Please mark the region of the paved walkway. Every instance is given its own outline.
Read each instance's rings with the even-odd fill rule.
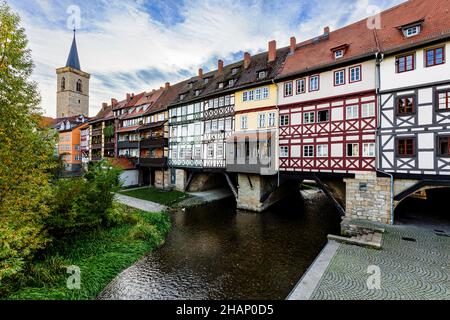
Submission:
[[[385,226],[386,232],[383,237],[383,250],[377,250],[344,244],[340,244],[332,258],[328,258],[328,265],[320,280],[312,284],[313,288],[299,285],[306,279],[310,279],[321,270],[313,265],[289,298],[320,300],[450,300],[450,236],[439,235],[433,230],[409,226]],[[367,271],[374,266],[380,271],[380,289],[369,289],[367,283],[372,274]]]
[[[118,202],[128,206],[131,207],[141,210],[149,212],[159,212],[164,211],[168,209],[166,206],[152,202],[135,198],[131,197],[121,194],[116,194],[115,197]]]

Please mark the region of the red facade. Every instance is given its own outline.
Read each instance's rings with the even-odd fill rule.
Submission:
[[[323,100],[311,101],[288,105],[280,106],[280,171],[353,173],[358,172],[375,170],[375,137],[377,125],[377,102],[375,92],[366,92],[350,96],[328,98]]]

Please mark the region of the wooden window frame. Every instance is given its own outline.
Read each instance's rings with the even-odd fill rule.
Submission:
[[[399,158],[415,158],[417,155],[417,149],[416,145],[417,145],[416,137],[399,137],[398,139],[397,137],[395,144],[396,152],[396,156]],[[400,154],[399,149],[400,146],[402,141],[405,142],[407,141],[410,140],[412,141],[412,145],[413,151],[411,154]]]
[[[308,80],[309,80],[308,82],[308,86],[309,92],[315,92],[320,91],[320,74],[315,74],[317,75],[311,75]],[[318,81],[317,89],[313,90],[311,88],[311,80],[317,77]]]
[[[416,68],[416,56],[415,52],[412,52],[398,56],[395,58],[396,64],[396,72],[397,74],[409,72],[414,71]],[[407,69],[407,58],[409,57],[412,56],[412,69],[410,70]],[[400,59],[405,59],[405,70],[403,71],[400,70]]]
[[[361,82],[362,80],[363,74],[362,69],[362,65],[355,65],[357,66],[350,67],[349,70],[348,75],[349,79],[349,83],[354,83]],[[356,80],[352,81],[351,78],[351,70],[358,68],[359,68],[359,80]]]
[[[450,135],[439,135],[438,134],[436,144],[437,142],[436,153],[437,157],[442,158],[450,158]],[[440,149],[441,139],[447,139],[448,141],[448,147],[447,154],[443,155],[440,154]]]
[[[444,90],[440,90],[436,91],[436,95],[435,100],[436,98],[435,107],[435,111],[438,112],[450,112],[450,89],[446,89]],[[447,107],[444,109],[440,109],[439,106],[440,102],[439,99],[439,95],[443,93],[447,94],[446,95],[446,103]]]
[[[345,69],[342,69],[334,71],[333,76],[333,81],[334,87],[337,87],[342,86],[346,84],[346,71]],[[337,72],[338,73],[342,73],[343,75],[343,83],[339,84],[337,84],[336,79]]]
[[[396,97],[395,102],[395,112],[396,116],[400,117],[404,116],[408,116],[415,115],[417,111],[417,96],[414,94],[410,95],[405,95]],[[407,99],[409,98],[413,98],[413,109],[411,112],[401,113],[400,112],[399,107],[399,103],[401,99]]]
[[[436,47],[424,49],[424,64],[426,68],[428,68],[445,64],[446,62],[446,53],[445,46],[438,46]],[[442,54],[442,62],[438,64],[437,62],[436,64],[436,52],[438,49],[442,49],[443,53]],[[434,51],[434,59],[433,64],[429,65],[428,62],[428,52],[430,51]]]
[[[284,97],[289,97],[293,96],[293,81],[287,81],[289,82],[285,82],[283,86],[283,91]],[[289,85],[289,83],[291,87],[290,94],[286,94],[287,85]]]
[[[307,79],[305,78],[300,79],[296,80],[296,95],[305,94],[307,91]],[[304,85],[304,90],[302,91],[297,90],[299,89],[299,85],[300,81],[303,81]]]

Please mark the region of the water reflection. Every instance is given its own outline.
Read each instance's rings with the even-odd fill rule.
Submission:
[[[109,285],[99,297],[101,299],[285,299],[296,283],[309,266],[325,244],[327,234],[339,232],[339,217],[333,206],[320,194],[305,199],[299,194],[273,207],[270,211],[260,214],[237,211],[232,200],[173,214],[173,231],[169,234],[166,244],[159,250],[149,255],[123,273]]]

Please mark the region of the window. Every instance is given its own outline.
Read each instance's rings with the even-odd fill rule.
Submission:
[[[285,97],[290,96],[294,95],[293,94],[293,83],[291,82],[286,82],[284,85],[284,95]]]
[[[398,156],[401,157],[410,157],[415,155],[415,143],[414,139],[408,138],[406,139],[398,139],[397,142],[397,146]]]
[[[66,87],[66,81],[64,76],[61,81],[61,90],[64,91]]]
[[[268,126],[270,127],[274,127],[276,125],[275,122],[275,113],[272,112],[268,114]]]
[[[345,83],[345,70],[334,71],[334,86],[338,86],[346,84]]]
[[[223,152],[224,148],[223,144],[219,144],[217,145],[216,156],[219,158],[223,158]]]
[[[362,110],[362,118],[374,117],[375,115],[375,103],[365,103],[367,104],[362,104],[361,108]]]
[[[264,100],[269,98],[269,89],[268,87],[264,87],[262,90],[262,99],[264,99]]]
[[[223,81],[222,83],[221,81],[218,85],[219,90],[220,89],[223,89],[224,85]]]
[[[435,48],[427,50],[426,51],[426,67],[429,67],[442,64],[445,63],[445,59],[444,55],[445,51],[443,47],[438,47],[440,48]]]
[[[260,71],[258,74],[258,78],[261,79],[265,78],[266,76],[266,71]]]
[[[261,100],[262,95],[260,94],[262,93],[261,89],[256,89],[255,92],[255,99],[257,100]]]
[[[243,93],[243,102],[249,101],[248,100],[248,92],[246,91],[244,92]]]
[[[413,53],[407,55],[399,57],[396,58],[397,73],[401,73],[411,71],[415,69],[415,54]]]
[[[304,77],[303,79],[297,80],[296,83],[296,94],[302,94],[306,92],[306,80]]]
[[[352,144],[347,144],[347,157],[359,157],[359,144],[355,143],[350,143]]]
[[[80,80],[78,80],[76,85],[76,89],[78,93],[79,91],[81,94],[82,90],[82,81]]]
[[[414,104],[415,100],[414,96],[407,96],[403,97],[399,97],[397,100],[397,114],[400,115],[407,115],[411,114],[415,112],[414,108]]]
[[[289,115],[281,115],[280,118],[280,126],[288,126],[289,124]]]
[[[303,149],[303,157],[310,158],[314,157],[314,146],[308,145],[309,146],[304,146]]]
[[[204,84],[208,84],[209,82],[209,78],[205,78],[204,80]]]
[[[375,143],[364,143],[363,146],[363,157],[375,157]]]
[[[180,100],[183,100],[184,99],[186,95],[184,94],[180,94],[179,97]]]
[[[437,95],[438,100],[437,102],[439,111],[450,111],[450,91],[447,91],[443,92],[438,92]]]
[[[201,147],[195,146],[194,149],[194,159],[200,159],[201,157]]]
[[[230,81],[229,79],[228,86],[234,86],[234,79],[231,79]]]
[[[266,127],[266,115],[263,113],[262,113],[258,115],[258,127],[260,128],[262,128]]]
[[[199,96],[201,92],[200,90],[196,90],[195,92],[195,96]]]
[[[317,157],[328,157],[328,145],[318,145],[317,148]]]
[[[232,75],[236,75],[237,74],[239,69],[237,68],[233,68],[232,71]]]
[[[248,127],[248,116],[241,116],[240,121],[241,119],[241,129],[247,129]]]
[[[359,118],[359,112],[358,112],[359,107],[358,105],[354,105],[352,106],[347,106],[346,109],[346,119],[348,120],[355,119]]]
[[[249,91],[248,94],[248,101],[254,101],[254,91],[252,90],[253,91]]]
[[[310,124],[315,122],[315,113],[313,112],[306,112],[308,113],[304,113],[304,124]]]
[[[207,150],[207,154],[208,158],[214,158],[214,145],[212,144],[208,144]]]
[[[336,59],[342,58],[344,55],[344,50],[338,50],[334,52],[335,58]]]
[[[329,119],[329,110],[320,110],[322,111],[318,111],[318,122],[327,122]]]
[[[446,136],[448,137],[439,137],[438,144],[438,155],[442,157],[449,157],[450,155],[450,137]]]
[[[361,66],[357,66],[355,67],[351,67],[349,70],[349,82],[351,83],[358,82],[362,80],[361,73]]]
[[[289,147],[287,146],[280,146],[280,156],[281,158],[285,158],[289,157]]]
[[[421,30],[421,29],[420,25],[415,25],[417,26],[414,26],[406,28],[403,30],[405,37],[412,37],[419,34]]]
[[[314,75],[316,76],[311,76],[310,79],[309,87],[309,91],[318,91],[319,89],[319,75]]]

